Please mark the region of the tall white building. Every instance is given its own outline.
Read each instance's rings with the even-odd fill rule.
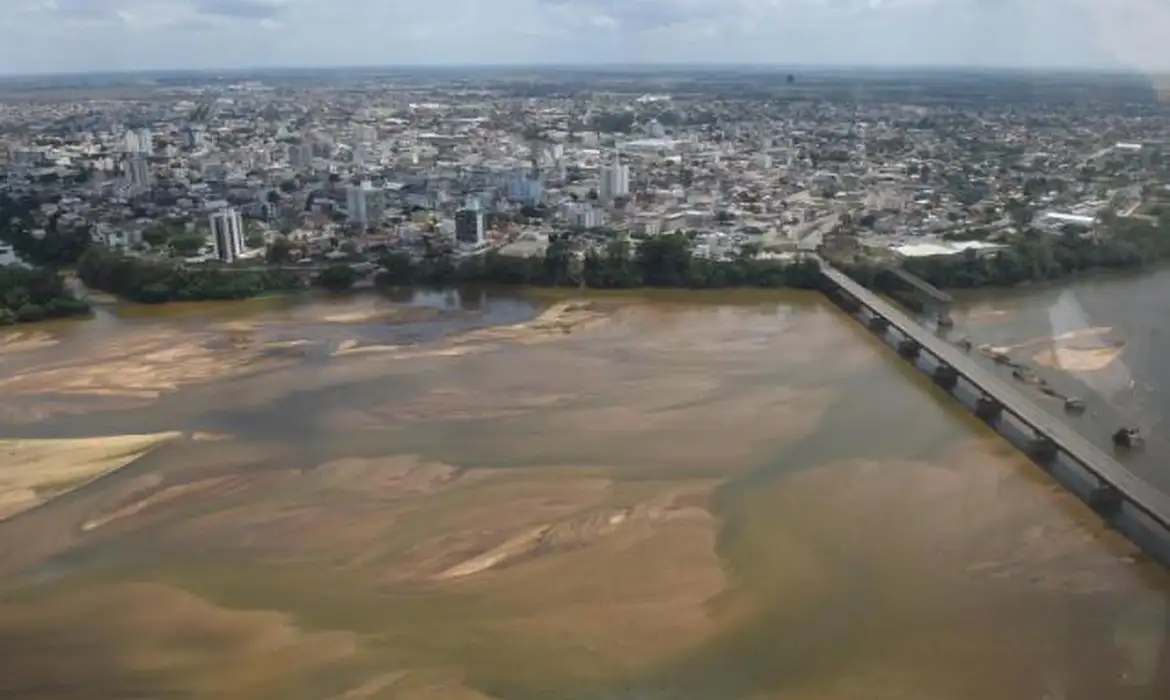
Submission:
[[[154,151],[153,136],[152,131],[147,128],[143,128],[136,131],[138,152],[145,155],[153,155]]]
[[[153,142],[153,136],[150,129],[143,128],[135,130],[127,130],[122,139],[122,150],[128,154],[132,154],[152,155],[154,151]]]
[[[358,185],[350,186],[347,190],[347,203],[348,219],[351,224],[357,224],[363,226],[367,226],[379,219],[382,213],[382,201],[381,192],[375,188],[370,182],[366,181]]]
[[[133,154],[127,156],[123,163],[123,169],[127,184],[133,192],[140,193],[149,190],[151,185],[151,174],[148,160],[142,154]]]
[[[139,151],[137,134],[134,131],[128,130],[124,135],[122,139],[122,152],[129,154],[135,154]]]
[[[290,165],[295,168],[306,167],[310,166],[312,163],[313,154],[310,146],[302,144],[292,144],[288,146],[288,160]]]
[[[230,263],[237,259],[244,250],[244,228],[242,218],[238,211],[230,207],[214,211],[210,216],[210,228],[215,257],[224,262]]]
[[[347,190],[347,210],[349,222],[364,225],[368,222],[368,215],[366,203],[365,191],[363,187],[356,185],[351,185]]]
[[[583,203],[574,203],[567,206],[563,213],[571,226],[579,226],[587,229],[598,228],[604,224],[604,218],[603,211],[599,208]]]
[[[183,130],[184,144],[190,148],[201,148],[204,142],[204,132],[199,127],[190,126]]]
[[[543,187],[539,180],[532,179],[522,174],[512,177],[507,183],[507,198],[512,201],[527,204],[535,204],[541,199],[543,192]]]
[[[612,203],[614,198],[628,196],[630,175],[629,166],[621,164],[616,157],[613,164],[601,167],[600,177],[599,198],[606,203]]]

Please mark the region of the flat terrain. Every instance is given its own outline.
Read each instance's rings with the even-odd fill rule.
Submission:
[[[0,696],[39,698],[123,697],[404,699],[665,696],[756,698],[1031,697],[1063,679],[1111,692],[1123,676],[1152,688],[1170,688],[1159,667],[1170,582],[1015,452],[944,402],[855,327],[812,298],[795,297],[730,305],[608,299],[560,302],[529,320],[412,342],[412,322],[359,309],[311,309],[245,319],[140,323],[126,339],[99,341],[91,354],[70,356],[64,339],[43,359],[23,353],[10,380],[32,407],[69,397],[87,409],[10,416],[8,449],[22,456],[0,471],[0,487],[41,500],[127,462],[132,465],[0,524]],[[139,404],[89,403],[106,397],[106,373],[138,364]],[[145,425],[160,429],[143,436],[46,438]],[[268,358],[256,349],[295,342],[305,353]],[[222,376],[204,369],[222,357]]]
[[[152,434],[54,440],[20,439],[0,439],[0,520],[8,518],[57,496],[61,495],[130,463],[158,444],[179,437],[179,432]]]

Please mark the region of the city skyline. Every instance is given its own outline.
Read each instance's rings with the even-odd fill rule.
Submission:
[[[375,0],[18,0],[0,22],[0,75],[149,70],[220,70],[241,68],[515,64],[709,64],[1092,68],[1148,72],[1170,69],[1170,49],[1159,39],[1170,27],[1170,9],[1148,0],[604,0],[445,0],[404,6]]]

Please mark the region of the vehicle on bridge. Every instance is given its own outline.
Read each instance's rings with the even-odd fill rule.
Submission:
[[[1122,427],[1113,433],[1112,440],[1115,447],[1129,449],[1141,446],[1144,442],[1139,429],[1135,427]]]

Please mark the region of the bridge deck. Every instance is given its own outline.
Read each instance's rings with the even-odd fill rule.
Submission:
[[[952,303],[953,297],[948,293],[941,290],[915,275],[899,267],[889,265],[886,269],[900,279],[924,294],[937,303],[948,304]]]
[[[819,260],[822,273],[830,280],[886,320],[901,333],[919,343],[922,348],[956,370],[962,376],[1003,405],[1005,409],[1053,441],[1063,451],[1079,461],[1087,470],[1122,493],[1133,505],[1164,528],[1170,529],[1170,497],[1137,476],[1058,419],[1039,407],[1001,379],[950,344],[938,338],[908,316],[824,261]]]

